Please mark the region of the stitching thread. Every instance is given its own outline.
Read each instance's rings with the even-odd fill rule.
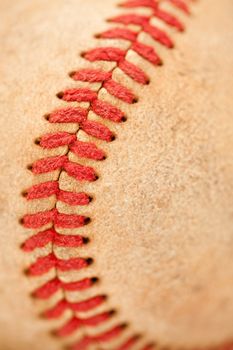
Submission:
[[[66,297],[66,291],[81,291],[90,288],[99,281],[98,277],[86,278],[82,280],[68,283],[62,281],[59,277],[59,271],[78,270],[88,268],[93,262],[92,257],[82,258],[59,259],[55,254],[54,247],[79,247],[89,243],[89,239],[80,235],[66,235],[58,233],[56,228],[77,228],[87,225],[90,221],[89,217],[61,213],[57,208],[57,202],[60,201],[70,206],[86,206],[93,200],[90,195],[82,192],[78,193],[61,190],[59,186],[60,175],[63,171],[78,181],[85,181],[90,182],[98,180],[98,176],[93,168],[69,160],[69,153],[74,153],[77,157],[90,159],[94,161],[103,161],[106,157],[105,153],[92,142],[83,142],[78,139],[78,131],[82,130],[88,135],[106,142],[114,142],[115,136],[109,128],[100,122],[93,121],[88,119],[89,113],[93,112],[100,117],[115,123],[126,122],[125,113],[117,107],[99,99],[99,91],[104,88],[109,94],[122,101],[129,104],[137,103],[138,99],[134,92],[113,79],[113,73],[117,67],[134,81],[140,84],[149,84],[149,79],[145,72],[126,58],[127,53],[132,50],[144,59],[156,66],[162,64],[162,60],[153,47],[139,42],[139,34],[145,32],[155,41],[169,49],[174,48],[174,44],[168,33],[149,23],[154,16],[182,33],[184,25],[177,17],[161,9],[160,2],[168,2],[186,14],[190,13],[188,2],[195,0],[127,0],[119,6],[123,8],[136,8],[145,7],[151,9],[151,16],[146,16],[133,13],[117,16],[107,21],[120,26],[96,35],[96,38],[128,40],[130,44],[127,50],[111,47],[95,48],[83,53],[82,57],[90,62],[104,61],[115,62],[114,68],[109,71],[91,68],[78,70],[70,73],[70,77],[75,81],[101,84],[100,88],[96,91],[89,88],[72,88],[58,93],[57,97],[67,102],[89,102],[89,108],[75,107],[68,107],[58,109],[45,116],[49,123],[75,123],[79,125],[76,133],[58,132],[44,135],[37,139],[35,143],[44,149],[55,149],[62,146],[67,146],[67,154],[60,156],[48,157],[35,161],[29,168],[35,175],[48,173],[58,169],[59,173],[57,180],[45,182],[35,185],[22,193],[28,201],[56,196],[56,202],[55,207],[49,210],[32,214],[26,214],[21,221],[25,228],[34,229],[40,229],[49,224],[49,228],[38,232],[29,238],[23,243],[22,248],[27,253],[51,244],[51,251],[47,256],[39,257],[36,262],[30,265],[26,273],[31,276],[40,276],[55,268],[56,276],[35,290],[32,294],[37,299],[49,299],[60,289],[63,293],[63,298],[51,308],[43,312],[42,316],[48,319],[60,318],[66,310],[72,311],[72,317],[60,328],[53,332],[59,337],[66,337],[82,327],[95,327],[106,322],[116,314],[114,310],[97,313],[90,317],[80,317],[78,313],[94,310],[106,302],[108,296],[98,295],[78,303],[70,302]],[[121,336],[128,325],[124,323],[115,326],[95,336],[87,335],[73,345],[71,350],[86,350],[93,344],[106,343]],[[129,350],[134,348],[141,336],[133,335],[115,350]],[[149,343],[141,350],[151,350],[155,348],[153,343]],[[141,27],[138,32],[126,27],[133,24]]]

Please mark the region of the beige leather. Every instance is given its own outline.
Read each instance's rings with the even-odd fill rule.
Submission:
[[[180,16],[188,29],[182,34],[165,26],[176,43],[175,50],[168,50],[153,42],[143,33],[140,37],[143,42],[152,44],[163,58],[164,66],[156,68],[129,51],[128,58],[144,69],[151,78],[150,85],[141,87],[115,69],[114,77],[134,90],[139,98],[138,104],[128,105],[110,97],[103,89],[99,95],[125,110],[128,118],[126,123],[118,125],[104,121],[118,135],[114,143],[95,142],[108,153],[105,162],[78,160],[83,164],[94,166],[100,177],[97,182],[84,184],[76,182],[63,173],[59,185],[64,189],[83,191],[93,194],[95,200],[86,208],[70,208],[59,202],[59,209],[64,212],[85,214],[93,219],[90,225],[72,232],[82,233],[91,237],[91,244],[80,249],[56,249],[57,255],[66,258],[72,256],[92,256],[96,261],[88,270],[61,275],[66,280],[96,275],[102,282],[86,292],[70,294],[71,300],[78,301],[90,296],[103,293],[109,295],[108,304],[98,310],[117,309],[117,314],[107,326],[127,321],[130,327],[121,338],[100,348],[111,350],[131,334],[140,333],[143,337],[136,350],[149,340],[170,348],[214,347],[233,339],[233,126],[232,103],[233,78],[232,74],[233,6],[232,0],[201,0],[191,4],[193,15],[188,17],[167,4],[163,5]],[[27,278],[22,271],[38,257],[50,251],[50,247],[27,255],[20,250],[20,244],[34,232],[23,228],[18,221],[24,214],[53,207],[55,199],[26,202],[20,192],[41,180],[56,179],[57,173],[35,177],[26,168],[28,164],[47,155],[63,154],[66,150],[43,151],[32,142],[37,136],[56,130],[74,130],[74,126],[51,125],[43,119],[43,115],[58,107],[68,105],[55,97],[56,93],[67,87],[78,86],[68,77],[68,72],[80,67],[89,66],[78,54],[84,50],[99,45],[93,35],[110,27],[104,20],[121,12],[115,0],[33,0],[8,1],[0,0],[1,17],[0,26],[1,50],[0,70],[1,80],[0,96],[1,104],[1,177],[0,208],[1,212],[0,303],[0,350],[58,350],[65,341],[52,338],[49,332],[69,318],[69,312],[59,321],[45,321],[37,315],[61,297],[59,293],[49,301],[37,301],[30,298],[30,292],[54,275],[54,270],[42,278]],[[106,329],[106,324],[95,330],[80,330],[71,340]],[[119,47],[127,47],[127,42],[106,41]],[[79,132],[79,138],[88,138]],[[104,40],[98,43],[106,45]]]

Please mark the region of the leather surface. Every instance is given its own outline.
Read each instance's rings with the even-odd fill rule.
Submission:
[[[85,255],[94,257],[95,263],[87,271],[63,275],[65,279],[95,274],[101,278],[101,283],[88,292],[72,295],[75,301],[99,292],[109,295],[108,306],[119,310],[115,320],[128,322],[134,331],[159,344],[176,348],[183,346],[188,349],[218,345],[233,338],[233,162],[232,67],[233,63],[232,46],[233,27],[232,18],[233,5],[231,0],[202,0],[192,5],[193,14],[190,18],[176,11],[186,24],[187,30],[182,34],[167,28],[177,46],[174,50],[167,50],[157,44],[153,44],[164,60],[164,65],[156,68],[129,52],[130,59],[145,69],[151,80],[150,85],[141,87],[116,70],[114,76],[136,92],[139,98],[138,104],[128,105],[115,100],[102,90],[100,95],[125,110],[128,118],[126,123],[119,125],[104,121],[118,136],[113,143],[95,142],[108,153],[105,162],[81,160],[82,164],[94,166],[100,177],[95,183],[79,184],[63,173],[60,184],[63,189],[83,191],[93,194],[95,200],[87,208],[70,208],[59,202],[59,207],[63,212],[83,214],[93,218],[89,226],[71,232],[83,233],[91,238],[91,244],[80,249],[57,249],[58,256],[65,257]],[[46,302],[31,300],[29,293],[48,277],[28,278],[23,273],[25,267],[46,251],[25,255],[18,246],[31,234],[17,222],[22,215],[53,207],[55,199],[26,202],[21,195],[21,191],[43,180],[55,179],[57,174],[34,176],[25,168],[28,164],[47,155],[64,154],[65,148],[54,151],[43,151],[32,142],[37,136],[56,130],[73,130],[74,126],[53,126],[44,120],[43,115],[65,104],[56,98],[55,94],[65,88],[77,86],[68,76],[69,71],[87,65],[78,53],[98,45],[93,35],[109,27],[105,19],[122,12],[113,0],[28,1],[24,0],[9,2],[0,0],[1,20],[0,24],[1,54],[0,72],[1,76],[1,125],[0,129],[1,153],[1,226],[0,301],[1,305],[0,328],[0,350],[58,349],[58,342],[47,333],[59,324],[63,324],[68,315],[58,321],[45,321],[38,318],[38,313],[45,309]],[[114,41],[116,47],[124,47],[125,43]],[[141,40],[151,43],[149,39],[142,34]],[[51,306],[55,299],[47,302]]]

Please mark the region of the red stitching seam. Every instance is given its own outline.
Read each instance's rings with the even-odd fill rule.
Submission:
[[[168,25],[173,27],[180,31],[185,30],[182,22],[176,17],[161,9],[157,0],[129,0],[120,5],[126,8],[148,7],[152,12],[150,16],[144,16],[132,13],[115,17],[108,21],[125,26],[117,27],[95,36],[98,38],[129,40],[130,45],[127,50],[112,47],[96,48],[83,53],[83,57],[90,62],[101,61],[115,62],[115,66],[110,72],[94,69],[83,69],[70,73],[72,80],[93,83],[102,83],[98,91],[87,88],[80,88],[68,89],[57,94],[57,97],[67,102],[89,102],[89,108],[71,107],[55,110],[45,118],[51,123],[77,123],[79,128],[76,133],[58,132],[44,135],[35,142],[44,149],[53,149],[66,145],[68,149],[66,155],[45,158],[34,162],[30,169],[35,175],[59,170],[59,175],[56,181],[45,182],[33,186],[23,193],[27,200],[41,199],[56,196],[56,201],[61,201],[71,206],[87,206],[92,199],[88,194],[63,191],[59,187],[60,174],[64,171],[78,181],[94,181],[98,179],[94,169],[69,160],[69,151],[78,157],[101,161],[105,159],[105,153],[93,143],[78,140],[77,133],[79,129],[91,136],[107,142],[113,141],[115,137],[109,128],[98,122],[87,120],[90,110],[102,118],[118,123],[126,120],[124,113],[118,108],[99,99],[99,93],[102,88],[106,89],[109,94],[129,104],[137,102],[137,99],[133,92],[113,79],[113,72],[117,67],[139,84],[148,84],[149,80],[146,74],[139,68],[126,59],[127,52],[131,49],[140,56],[155,65],[163,63],[154,48],[138,41],[138,37],[141,32],[145,32],[153,39],[168,48],[173,48],[173,42],[166,32],[149,23],[152,17],[156,17]],[[50,228],[40,231],[25,241],[22,247],[24,251],[30,252],[38,248],[42,248],[51,243],[51,253],[46,256],[40,257],[28,268],[28,274],[32,276],[40,276],[55,268],[56,277],[34,291],[33,296],[40,299],[48,299],[59,290],[63,290],[63,298],[53,307],[43,313],[43,317],[50,319],[61,317],[66,310],[70,310],[73,315],[70,320],[55,332],[58,337],[66,337],[82,327],[95,327],[109,320],[115,314],[114,310],[110,310],[85,318],[78,316],[80,312],[86,312],[94,309],[105,303],[107,297],[103,295],[98,295],[78,303],[68,301],[65,294],[66,291],[80,291],[90,288],[99,280],[95,277],[84,279],[80,281],[65,283],[59,277],[59,271],[65,271],[85,269],[93,262],[93,258],[72,258],[67,260],[59,259],[54,252],[54,246],[67,247],[79,247],[89,242],[89,238],[78,235],[64,235],[57,232],[55,228],[76,228],[89,224],[90,218],[79,215],[71,215],[60,213],[56,204],[53,209],[33,214],[28,214],[23,217],[22,224],[28,229],[39,229],[46,225],[50,225]],[[121,324],[95,336],[86,336],[73,346],[73,350],[87,350],[91,344],[107,343],[123,334],[126,324]],[[132,350],[140,338],[138,335],[133,335],[116,350]],[[182,11],[189,15],[188,0],[161,0],[169,2]],[[141,26],[139,33],[126,27],[131,24]],[[142,350],[154,350],[154,345],[148,344]]]

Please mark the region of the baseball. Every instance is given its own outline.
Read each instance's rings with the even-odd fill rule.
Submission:
[[[0,138],[1,166],[0,217],[0,350],[233,350],[233,81],[233,39],[233,0],[31,0],[0,0],[1,80],[0,85],[1,115]]]

